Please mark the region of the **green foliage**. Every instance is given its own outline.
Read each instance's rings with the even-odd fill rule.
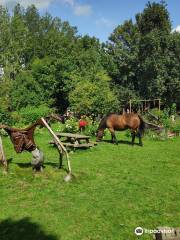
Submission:
[[[66,121],[63,129],[63,132],[73,133],[77,133],[79,130],[78,124],[78,120],[76,118],[72,117]]]
[[[4,109],[0,108],[0,124],[10,125],[12,123],[12,119],[11,115],[8,111],[4,111]]]
[[[102,113],[104,114],[118,109],[118,100],[115,94],[116,93],[112,91],[110,87],[110,79],[106,73],[104,72],[100,72],[93,76],[93,79],[88,80],[88,76],[80,77],[77,78],[76,83],[74,90],[71,91],[69,95],[69,99],[70,105],[74,111],[78,112],[82,114],[98,113]]]
[[[97,131],[99,124],[97,121],[92,121],[94,120],[90,117],[86,117],[85,120],[86,120],[88,124],[85,128],[85,131],[83,133],[86,135],[92,136],[96,136]]]
[[[156,132],[151,130],[146,130],[146,132],[145,137],[151,140],[159,141],[163,141],[168,140],[167,136],[167,132],[165,131],[163,131],[159,133]]]
[[[96,121],[94,124],[90,123],[89,123],[87,127],[86,125],[85,132],[84,130],[83,134],[91,136],[96,136],[97,130],[99,125]]]
[[[39,118],[44,117],[48,115],[53,112],[54,109],[51,109],[45,105],[40,105],[37,107],[31,106],[29,105],[28,107],[22,108],[17,112],[13,114],[15,120],[16,118],[16,121],[18,116],[20,122],[23,124],[29,124],[34,122],[39,119]]]
[[[176,108],[176,104],[174,102],[171,107],[171,115],[174,115],[175,117],[177,109]]]
[[[16,111],[29,105],[34,106],[32,105],[37,106],[42,103],[43,99],[43,97],[42,99],[43,94],[42,90],[40,86],[33,77],[30,71],[24,71],[20,73],[19,73],[12,87],[11,96],[12,105],[12,109]]]
[[[166,128],[164,129],[168,129],[169,128],[171,124],[170,113],[170,108],[165,108],[163,111],[163,112],[160,119],[161,119],[162,122],[164,127]]]
[[[131,137],[131,130],[129,129],[128,128],[125,132],[125,136],[129,138]]]
[[[178,137],[180,134],[180,121],[175,121],[175,122],[171,124],[170,129],[171,131],[175,132]]]
[[[179,105],[180,101],[179,97],[180,83],[179,79],[180,71],[178,66],[180,51],[179,45],[180,37],[180,33],[171,33],[171,24],[168,11],[164,2],[156,3],[155,2],[151,3],[149,1],[142,13],[137,14],[135,24],[131,20],[123,22],[124,24],[117,26],[114,31],[110,36],[110,41],[107,46],[110,58],[109,65],[107,68],[109,73],[112,77],[113,82],[119,87],[133,91],[136,93],[135,95],[145,99],[161,98],[165,103],[165,104],[170,106],[173,102]]]
[[[141,14],[137,14],[136,17],[137,25],[139,30],[143,35],[147,34],[155,29],[166,32],[170,33],[171,29],[171,25],[168,11],[167,11],[165,2],[163,1],[159,2],[161,3],[149,2],[148,2],[144,10]]]

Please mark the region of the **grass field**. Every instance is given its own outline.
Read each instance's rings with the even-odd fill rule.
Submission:
[[[31,160],[31,154],[28,153],[16,154],[9,139],[4,137],[3,139],[6,156],[9,160],[9,172],[6,176],[0,168],[0,240],[7,240],[122,240],[135,239],[139,238],[134,233],[135,227],[140,226],[147,229],[154,229],[158,226],[180,227],[180,138],[176,138],[163,141],[155,141],[144,138],[144,147],[140,147],[136,145],[133,148],[130,144],[121,143],[117,146],[107,142],[103,142],[91,149],[87,150],[79,150],[74,153],[70,154],[72,169],[76,178],[71,182],[65,183],[62,178],[67,174],[64,170],[57,169],[58,159],[58,154],[55,148],[47,144],[51,137],[46,130],[40,130],[36,135],[36,140],[46,156],[44,173],[33,174],[29,164]],[[152,239],[152,235],[145,234],[138,239]],[[122,140],[131,140],[126,138],[123,133],[119,133],[118,138]],[[111,138],[106,135],[106,139]]]

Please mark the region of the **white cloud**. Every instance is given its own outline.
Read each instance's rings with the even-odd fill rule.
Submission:
[[[110,28],[115,26],[115,23],[108,19],[103,17],[102,17],[97,20],[96,21],[96,25],[103,27],[107,27]]]
[[[26,8],[27,7],[32,4],[34,4],[37,8],[41,9],[42,8],[46,8],[54,1],[52,0],[0,0],[0,5],[4,5],[10,8],[14,7],[17,3],[19,3],[24,7]]]
[[[91,15],[92,11],[92,9],[91,5],[85,4],[80,4],[75,0],[61,0],[62,3],[67,5],[72,8],[74,14],[78,16],[87,16]]]
[[[180,25],[177,26],[177,27],[172,30],[172,32],[176,32],[180,33]]]
[[[22,4],[20,5],[26,8],[30,5],[34,4],[37,8],[41,9],[46,8],[52,3],[53,3],[54,0],[0,0],[0,5],[3,5],[9,7],[7,8],[12,8],[18,3]],[[88,16],[92,13],[92,9],[91,5],[87,4],[81,4],[76,1],[78,0],[57,0],[60,2],[70,7],[75,15],[80,16]]]
[[[70,7],[74,7],[75,3],[75,1],[73,0],[62,0],[62,2],[70,6]]]
[[[78,16],[87,16],[91,15],[92,11],[92,9],[90,5],[76,5],[74,8],[74,14]]]

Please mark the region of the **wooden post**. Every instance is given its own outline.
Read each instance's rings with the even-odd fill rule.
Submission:
[[[132,103],[130,98],[129,106],[130,104],[130,112],[131,114]]]
[[[6,160],[4,152],[3,147],[1,136],[0,137],[0,160],[5,168],[6,172],[7,170],[7,160]]]
[[[44,118],[41,118],[41,119],[45,126],[51,134],[52,135],[57,146],[60,154],[61,154],[65,153],[67,160],[69,172],[71,174],[72,171],[71,168],[69,157],[68,153],[66,149],[63,145],[59,139],[55,134],[47,123]],[[61,155],[60,157],[62,157]]]
[[[159,113],[160,115],[160,110],[161,100],[159,99],[158,98],[159,102]]]

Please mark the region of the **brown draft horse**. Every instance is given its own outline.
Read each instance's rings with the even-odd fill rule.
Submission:
[[[127,129],[129,129],[131,130],[132,142],[132,146],[134,143],[136,135],[139,139],[139,145],[142,146],[143,146],[142,139],[141,139],[145,128],[145,124],[143,120],[138,114],[132,113],[127,113],[120,115],[111,113],[103,118],[101,121],[97,130],[96,141],[100,141],[102,138],[104,134],[104,131],[107,127],[111,133],[112,138],[112,142],[118,144],[117,138],[116,138],[115,134],[115,130],[120,131]]]

